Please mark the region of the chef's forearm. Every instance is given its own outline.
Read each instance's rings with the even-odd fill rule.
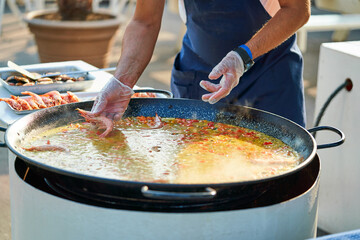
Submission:
[[[120,59],[118,63],[117,69],[114,75],[115,77],[128,86],[133,87],[140,76],[148,64],[150,60],[153,53],[159,30],[154,27],[147,27],[140,23],[135,22],[131,22],[125,32],[122,44],[122,50]]]
[[[165,0],[137,0],[136,9],[133,17],[131,21],[128,25],[124,34],[122,45],[122,49],[121,56],[116,69],[114,76],[122,82],[130,87],[134,86],[148,64],[152,56],[160,29]]]
[[[291,36],[302,26],[307,22],[310,16],[310,0],[280,0],[281,9],[276,13],[274,17],[267,22],[246,44],[250,49],[252,53],[254,59],[262,55],[278,46],[287,39]]]

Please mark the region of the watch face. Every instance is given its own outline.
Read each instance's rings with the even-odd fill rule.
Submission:
[[[254,64],[254,61],[253,60],[249,58],[247,62],[244,62],[245,70],[245,72],[251,68]]]
[[[248,62],[250,63],[246,63],[245,66],[245,72],[251,68],[254,64],[254,62]]]

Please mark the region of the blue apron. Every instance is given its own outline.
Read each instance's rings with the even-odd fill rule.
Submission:
[[[271,18],[259,0],[184,0],[187,17],[187,31],[183,39],[182,49],[176,57],[172,71],[171,88],[175,98],[201,99],[202,94],[209,93],[200,87],[199,82],[203,80],[208,80],[208,75],[214,66],[218,64],[227,53],[237,46],[245,43]],[[254,59],[255,65],[240,78],[240,82],[227,97],[220,101],[227,103],[248,106],[278,114],[305,127],[305,114],[303,86],[302,81],[303,61],[301,53],[296,44],[296,35],[294,35],[279,46],[266,54]],[[217,84],[220,79],[212,81]]]

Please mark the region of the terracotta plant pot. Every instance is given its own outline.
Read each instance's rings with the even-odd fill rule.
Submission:
[[[38,16],[55,12],[57,10],[40,10],[38,11],[33,11],[26,14],[24,19],[27,23],[30,30],[34,35],[38,50],[39,57],[41,62],[53,62],[75,60],[81,60],[100,68],[108,67],[109,56],[113,43],[115,34],[123,22],[122,17],[115,17],[111,19],[91,21],[61,21],[36,18]],[[108,14],[107,12],[102,12]]]

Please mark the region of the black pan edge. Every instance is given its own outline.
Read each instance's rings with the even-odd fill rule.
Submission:
[[[306,166],[314,157],[316,153],[316,144],[315,140],[310,133],[299,125],[283,117],[264,111],[248,107],[229,105],[220,103],[212,105],[198,100],[178,99],[132,99],[124,116],[137,116],[141,115],[150,116],[154,116],[156,111],[160,116],[166,117],[176,113],[179,118],[191,118],[193,115],[199,119],[207,119],[211,121],[218,121],[233,124],[237,121],[246,122],[245,127],[255,130],[260,131],[265,129],[264,133],[274,136],[277,132],[291,135],[297,139],[300,134],[304,139],[302,140],[307,153],[306,157],[302,163],[292,170],[279,175],[261,179],[249,181],[226,183],[202,184],[172,184],[141,182],[126,181],[87,175],[52,167],[29,158],[20,153],[16,148],[16,142],[21,141],[21,137],[25,134],[37,128],[37,124],[41,123],[43,125],[52,124],[58,120],[67,120],[74,121],[82,119],[76,114],[75,108],[81,108],[89,111],[94,102],[91,101],[69,104],[41,110],[28,115],[18,120],[9,127],[5,135],[5,141],[8,147],[11,151],[29,164],[43,170],[77,178],[109,184],[116,185],[128,185],[139,186],[148,185],[156,188],[190,188],[199,187],[201,188],[210,186],[219,187],[229,186],[241,184],[243,185],[256,184],[286,177],[298,171]],[[240,120],[234,115],[237,111],[241,115]],[[235,125],[243,126],[240,123]]]

